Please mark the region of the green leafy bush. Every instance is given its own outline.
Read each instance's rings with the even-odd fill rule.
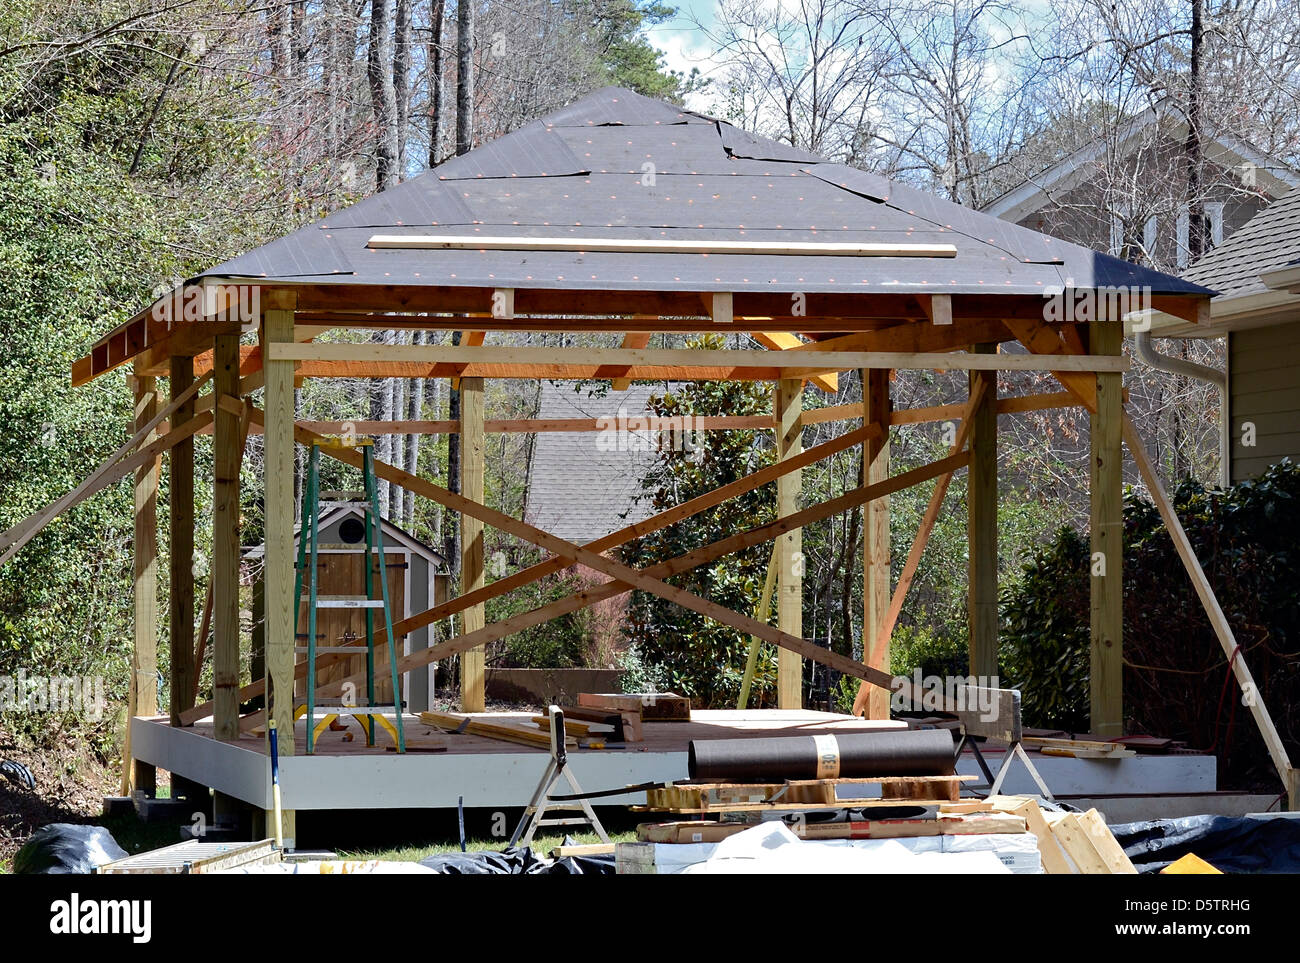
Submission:
[[[1220,757],[1219,784],[1246,787],[1273,785],[1277,779],[1224,653],[1154,505],[1130,492],[1124,506],[1124,700],[1127,730],[1169,736],[1198,749],[1213,750]],[[1256,680],[1258,696],[1268,707],[1285,744],[1295,753],[1300,733],[1300,585],[1295,574],[1300,555],[1300,467],[1284,460],[1256,479],[1217,491],[1186,482],[1173,495],[1174,506]],[[1027,724],[1086,730],[1088,718],[1089,632],[1088,546],[1083,536],[1065,530],[1026,566],[1023,578],[1002,597],[1002,655],[1004,676],[1022,690]]]

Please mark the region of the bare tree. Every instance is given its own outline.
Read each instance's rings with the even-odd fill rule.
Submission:
[[[368,45],[367,69],[375,128],[376,190],[383,191],[397,184],[399,177],[398,160],[399,156],[396,97],[389,65],[393,61],[392,28],[390,13],[390,0],[371,0],[370,35]]]
[[[458,156],[464,154],[473,149],[475,100],[474,37],[475,20],[474,11],[474,0],[458,0],[457,7],[458,32],[457,39],[457,121],[456,152]]]

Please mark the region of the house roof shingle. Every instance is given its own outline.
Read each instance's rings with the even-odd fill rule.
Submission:
[[[1222,299],[1264,292],[1268,290],[1260,275],[1274,269],[1283,267],[1300,259],[1300,189],[1292,191],[1262,210],[1221,244],[1200,258],[1183,273],[1185,279],[1215,289]]]

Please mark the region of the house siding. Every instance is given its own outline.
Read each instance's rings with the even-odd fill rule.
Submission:
[[[1285,324],[1234,331],[1229,336],[1230,450],[1230,476],[1233,483],[1256,477],[1285,456],[1300,463],[1300,310],[1295,319]],[[1254,425],[1254,446],[1242,445],[1248,425]]]

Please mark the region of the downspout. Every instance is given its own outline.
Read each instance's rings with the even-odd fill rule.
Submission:
[[[1219,389],[1221,401],[1220,436],[1220,486],[1226,488],[1230,483],[1228,459],[1229,455],[1228,378],[1226,372],[1185,359],[1177,358],[1162,354],[1155,350],[1150,330],[1134,332],[1134,340],[1136,355],[1142,362],[1161,372],[1180,375],[1214,385]]]

